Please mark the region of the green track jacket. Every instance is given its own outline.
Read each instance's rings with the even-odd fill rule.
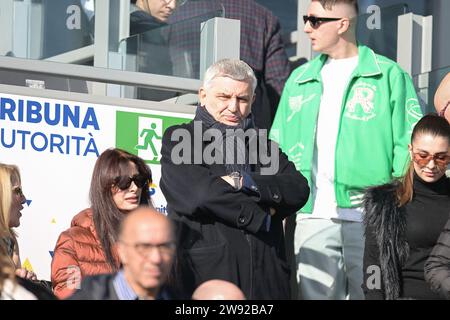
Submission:
[[[335,194],[338,207],[345,208],[356,207],[360,205],[363,191],[366,187],[386,183],[394,177],[402,176],[405,170],[408,156],[408,145],[413,127],[422,116],[416,93],[410,76],[394,62],[383,56],[375,54],[369,47],[358,45],[358,65],[352,74],[343,99],[338,134],[336,138],[335,153]],[[317,121],[322,93],[321,70],[328,57],[323,54],[294,70],[286,83],[270,133],[270,138],[278,143],[283,151],[307,179],[312,190],[311,180]],[[307,203],[300,213],[311,213],[314,201],[311,194]],[[342,81],[337,74],[336,81]]]

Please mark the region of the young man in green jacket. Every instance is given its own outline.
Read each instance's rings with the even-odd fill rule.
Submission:
[[[421,118],[422,114],[411,78],[394,62],[357,43],[355,35],[355,28],[358,5],[356,0],[312,0],[306,16],[304,30],[311,39],[313,49],[323,54],[293,71],[285,86],[271,131],[271,139],[278,142],[283,151],[309,181],[311,192],[308,202],[297,216],[295,236],[295,249],[299,287],[299,297],[306,299],[364,299],[362,290],[364,239],[361,208],[362,192],[366,187],[385,183],[403,174],[408,154],[407,148],[413,126]]]

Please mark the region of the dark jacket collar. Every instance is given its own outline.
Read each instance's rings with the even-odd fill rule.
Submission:
[[[232,130],[241,129],[246,130],[250,128],[255,128],[254,123],[252,118],[252,114],[250,114],[236,126],[229,126],[221,123],[214,119],[212,115],[208,112],[205,106],[198,105],[196,111],[195,118],[194,116],[194,121],[201,121],[203,124],[205,130],[211,128],[215,128],[221,130],[223,133],[227,129],[234,129]]]

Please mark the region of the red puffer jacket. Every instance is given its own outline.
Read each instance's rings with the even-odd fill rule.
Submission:
[[[96,233],[95,227],[93,221],[93,213],[91,209],[85,209],[76,215],[72,220],[70,228],[61,233],[57,241],[51,266],[51,279],[54,292],[58,298],[63,299],[71,295],[79,286],[82,278],[88,275],[92,275],[113,272],[112,268],[106,261],[106,257]],[[115,247],[113,254],[119,267],[119,261]]]

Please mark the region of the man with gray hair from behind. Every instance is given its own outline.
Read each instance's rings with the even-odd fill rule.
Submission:
[[[209,280],[220,279],[231,282],[240,288],[248,299],[290,299],[288,264],[286,264],[283,227],[283,219],[293,214],[306,203],[309,192],[307,181],[276,145],[268,140],[266,131],[255,127],[250,112],[257,80],[252,70],[243,60],[225,59],[212,64],[206,72],[203,85],[199,91],[199,103],[194,120],[186,124],[172,126],[165,131],[162,141],[161,176],[160,185],[168,204],[168,216],[176,223],[180,279],[186,296],[192,296],[193,291],[202,283]]]

